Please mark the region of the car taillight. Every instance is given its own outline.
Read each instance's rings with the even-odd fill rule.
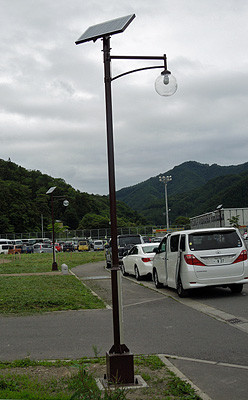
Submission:
[[[234,260],[233,264],[236,263],[241,262],[247,260],[247,250],[243,250],[238,257]]]
[[[195,255],[190,254],[186,254],[185,256],[184,254],[184,258],[186,262],[188,265],[201,266],[205,266],[205,264],[203,263],[194,256]]]
[[[142,258],[143,263],[144,262],[149,262],[153,260],[150,258]]]

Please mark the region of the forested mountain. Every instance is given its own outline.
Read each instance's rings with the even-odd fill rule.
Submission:
[[[245,172],[239,175],[228,175],[216,178],[211,180],[204,185],[197,189],[192,190],[185,193],[177,194],[173,196],[168,196],[168,201],[170,210],[169,215],[170,223],[174,223],[179,216],[191,217],[211,211],[214,211],[219,204],[223,204],[223,208],[248,207],[248,172]],[[149,204],[140,211],[149,222],[158,225],[165,224],[165,217],[163,214],[165,211],[165,203],[164,199],[159,199]]]
[[[218,204],[223,204],[224,207],[244,207],[248,206],[248,163],[235,166],[220,166],[216,164],[211,165],[190,161],[182,164],[162,174],[163,175],[172,175],[172,180],[167,184],[168,191],[169,207],[171,210],[169,214],[172,223],[178,216],[187,216],[189,217],[210,211],[215,209]],[[117,199],[121,200],[130,205],[136,210],[143,214],[149,222],[153,224],[165,224],[165,218],[163,214],[165,212],[164,189],[164,184],[159,181],[159,175],[136,185],[122,189],[117,192]]]
[[[52,177],[37,171],[30,171],[9,161],[0,160],[0,233],[41,231],[41,214],[43,218],[45,231],[51,221],[51,207],[50,196],[46,195],[47,190],[53,186],[57,186],[53,196],[65,196],[69,201],[69,206],[65,208],[62,203],[62,198],[54,198],[54,216],[56,220],[60,220],[71,229],[101,228],[109,227],[109,203],[108,196],[103,196],[90,194],[76,190],[62,179]],[[189,217],[214,210],[218,204],[223,204],[224,208],[235,207],[248,207],[248,163],[235,166],[225,166],[202,164],[190,161],[175,167],[162,175],[172,175],[172,181],[168,183],[168,198],[170,211],[169,215],[170,223],[174,223],[179,216]],[[164,184],[160,182],[157,176],[131,187],[122,189],[117,192],[117,199],[122,200],[117,202],[117,210],[118,226],[131,226],[144,224],[165,225],[165,215]]]
[[[41,214],[43,217],[45,231],[51,221],[51,205],[50,196],[45,194],[51,186],[57,186],[53,196],[65,196],[69,201],[69,206],[65,208],[62,203],[61,198],[54,198],[54,218],[62,221],[64,225],[72,229],[76,229],[109,227],[109,201],[107,196],[103,196],[90,194],[76,190],[62,179],[56,179],[49,176],[38,171],[30,171],[10,161],[5,161],[0,159],[0,233],[41,231]],[[145,219],[122,202],[117,202],[117,214],[119,226],[130,226],[145,223]]]

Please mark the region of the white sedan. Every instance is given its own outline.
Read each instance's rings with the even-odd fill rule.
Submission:
[[[133,246],[126,256],[123,257],[121,267],[122,273],[123,275],[134,274],[137,280],[140,280],[142,276],[148,275],[148,274],[152,275],[152,264],[153,258],[155,254],[154,249],[158,247],[160,243],[146,243],[144,244],[138,244]]]

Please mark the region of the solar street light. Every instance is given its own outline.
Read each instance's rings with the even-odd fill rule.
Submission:
[[[172,179],[172,176],[159,176],[159,181],[163,183],[164,183],[165,187],[165,199],[166,211],[165,216],[166,214],[166,218],[167,234],[169,230],[169,217],[168,212],[169,214],[168,201],[167,187],[168,181],[169,183]]]
[[[217,211],[218,209],[219,215],[219,226],[222,227],[222,216],[223,204],[221,204],[217,206],[216,209]]]
[[[47,195],[51,195],[51,205],[52,223],[52,234],[53,252],[53,256],[52,271],[56,271],[58,270],[58,266],[56,260],[55,242],[55,238],[54,219],[54,198],[59,198],[63,197],[64,198],[66,196],[54,196],[54,194],[53,194],[56,188],[57,187],[50,187],[46,193]],[[69,201],[64,199],[63,204],[66,208],[69,205]]]
[[[107,143],[108,165],[109,192],[110,208],[111,232],[112,256],[111,278],[112,292],[113,324],[114,344],[106,354],[107,374],[107,378],[109,382],[134,383],[134,372],[133,355],[124,343],[122,338],[121,311],[120,269],[119,265],[117,239],[116,191],[115,179],[114,145],[113,132],[112,97],[111,82],[125,75],[144,70],[158,68],[163,69],[162,75],[159,76],[162,83],[158,81],[155,85],[156,90],[160,95],[167,96],[175,93],[177,86],[170,73],[167,69],[167,64],[166,55],[160,56],[115,56],[110,54],[110,37],[115,34],[122,33],[135,18],[135,14],[131,14],[126,16],[122,17],[89,27],[79,38],[75,43],[80,44],[90,41],[94,42],[100,38],[103,42],[105,95],[106,115]],[[163,64],[154,66],[146,67],[128,71],[114,77],[111,74],[111,61],[115,59],[130,60],[163,60]],[[164,91],[160,88],[164,86]]]
[[[56,261],[55,248],[55,240],[54,223],[54,199],[53,192],[55,191],[56,187],[51,187],[46,193],[46,194],[51,195],[51,204],[52,222],[52,233],[53,251],[53,256],[52,271],[56,271],[58,270],[58,266]]]

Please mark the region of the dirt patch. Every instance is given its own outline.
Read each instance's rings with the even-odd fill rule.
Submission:
[[[45,381],[47,380],[56,378],[58,380],[65,377],[70,377],[74,374],[79,370],[75,367],[70,366],[68,367],[62,366],[64,367],[52,367],[36,366],[34,367],[21,367],[1,369],[0,372],[0,376],[3,376],[11,374],[12,375],[27,375],[31,378],[36,378],[41,381]]]
[[[171,376],[167,368],[163,367],[159,369],[153,369],[148,366],[143,365],[135,366],[135,375],[140,375],[144,380],[148,386],[144,388],[129,389],[125,389],[125,395],[127,400],[156,400],[181,398],[179,397],[175,397],[170,391],[169,384]],[[79,369],[75,366],[45,367],[47,366],[30,366],[25,368],[21,367],[1,369],[0,372],[0,378],[10,374],[14,377],[17,375],[27,375],[31,378],[39,381],[43,383],[47,381],[56,380],[58,381],[64,378],[69,378],[78,373]],[[99,363],[92,364],[90,363],[84,366],[84,369],[95,378],[103,379],[106,372],[106,366]],[[191,397],[197,399],[199,397]]]

